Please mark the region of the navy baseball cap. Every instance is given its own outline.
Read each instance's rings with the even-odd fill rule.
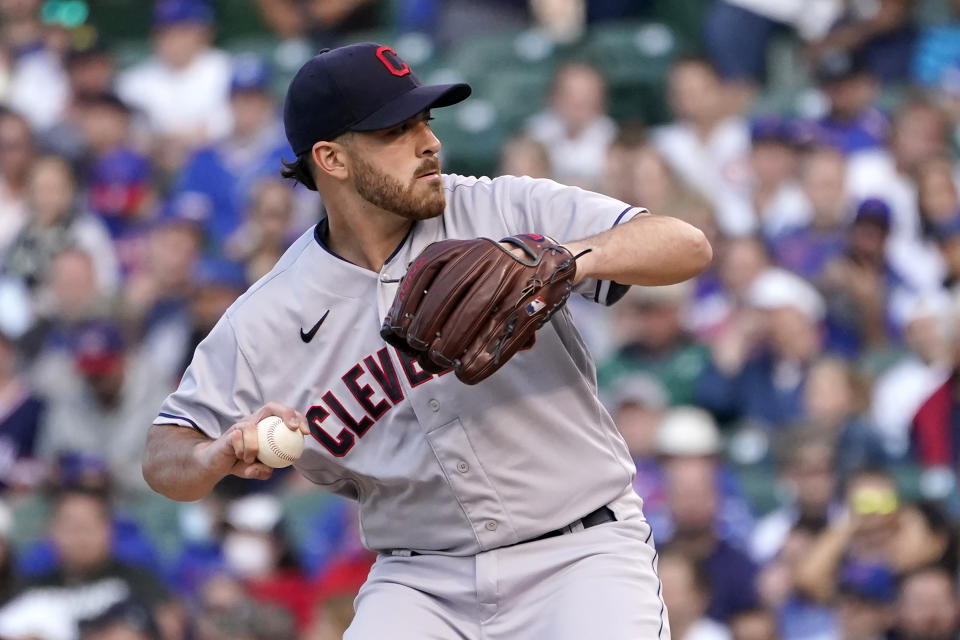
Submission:
[[[271,78],[271,71],[269,66],[263,58],[254,54],[245,54],[236,57],[234,61],[230,86],[231,94],[246,92],[264,92],[268,91]]]
[[[753,119],[750,124],[751,143],[779,143],[787,145],[794,145],[798,140],[797,130],[793,123],[786,119],[776,115],[762,115]]]
[[[153,9],[153,23],[155,27],[164,27],[183,23],[210,24],[213,20],[213,10],[204,0],[158,0]]]
[[[287,138],[294,152],[298,156],[310,150],[317,141],[332,139],[348,131],[369,131],[390,128],[427,109],[453,105],[467,98],[472,88],[466,83],[423,85],[405,62],[390,47],[373,43],[361,43],[323,51],[302,66],[289,85],[284,106],[284,125]]]
[[[873,223],[878,225],[885,229],[889,229],[891,225],[891,220],[892,214],[889,205],[884,201],[878,198],[868,198],[858,206],[854,222],[857,223]]]

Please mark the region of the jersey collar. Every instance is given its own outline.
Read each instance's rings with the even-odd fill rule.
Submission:
[[[331,255],[342,261],[350,264],[354,264],[329,248],[325,241],[329,233],[329,222],[324,210],[324,214],[314,229],[314,238],[318,245],[325,251]],[[392,259],[396,256],[409,239],[412,234],[414,228],[418,221],[414,221],[407,233],[385,261],[385,265],[390,263]]]

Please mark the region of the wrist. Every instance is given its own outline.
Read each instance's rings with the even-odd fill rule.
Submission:
[[[202,478],[212,486],[221,479],[226,476],[229,470],[222,470],[217,450],[218,440],[205,440],[194,445],[191,456]]]
[[[585,279],[589,278],[593,272],[595,262],[596,250],[585,242],[570,242],[562,246],[574,256],[583,253],[580,257],[576,258],[576,266],[574,279],[573,281],[574,285],[578,284]]]

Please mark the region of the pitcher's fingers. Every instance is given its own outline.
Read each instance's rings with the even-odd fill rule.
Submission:
[[[273,469],[260,462],[255,462],[250,464],[245,465],[236,475],[246,478],[262,480],[265,480],[271,477]]]
[[[234,425],[231,429],[229,436],[229,443],[233,450],[234,456],[239,460],[243,460],[244,454],[244,437],[242,429],[239,425]]]
[[[250,422],[239,427],[239,430],[242,434],[242,455],[238,457],[246,463],[252,463],[256,460],[259,448],[258,441],[257,424]]]
[[[276,416],[281,418],[286,426],[292,430],[299,430],[305,435],[309,433],[305,416],[292,408],[275,402],[269,402],[260,409],[255,416],[255,423],[268,416]]]

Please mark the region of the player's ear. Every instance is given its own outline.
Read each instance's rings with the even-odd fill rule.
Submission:
[[[315,143],[311,151],[312,157],[320,175],[326,175],[336,179],[342,180],[348,178],[347,159],[347,152],[344,146],[335,142],[325,141],[320,141]]]

